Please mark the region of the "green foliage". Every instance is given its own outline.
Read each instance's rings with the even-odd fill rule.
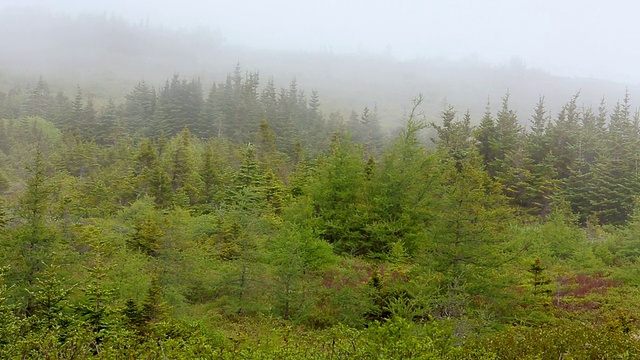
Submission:
[[[499,333],[488,337],[470,346],[470,351],[479,351],[495,358],[506,359],[556,359],[568,356],[577,359],[600,358],[624,358],[628,359],[637,357],[640,353],[636,339],[622,332],[580,323],[566,321],[553,324],[553,326],[545,326],[538,328],[529,328],[518,326],[510,327]]]
[[[79,287],[83,294],[83,298],[75,307],[81,318],[90,328],[95,334],[96,343],[102,341],[105,332],[116,327],[114,319],[115,310],[113,304],[113,302],[116,291],[110,283],[108,277],[108,272],[113,268],[105,263],[107,253],[107,244],[104,240],[98,228],[92,227],[87,227],[83,233],[84,242],[91,246],[92,259],[89,264],[85,268],[88,273],[87,282]]]
[[[409,254],[415,253],[418,239],[424,236],[424,224],[428,222],[430,217],[429,209],[433,204],[430,194],[434,189],[437,179],[441,175],[436,171],[432,171],[439,159],[435,156],[426,155],[426,149],[419,143],[418,134],[426,126],[416,117],[420,116],[416,112],[421,100],[418,98],[406,126],[382,157],[379,168],[372,176],[368,198],[371,224],[368,227],[374,237],[379,239],[383,246],[380,252],[388,251],[393,244],[401,241]]]
[[[314,299],[313,289],[308,285],[313,283],[312,279],[317,276],[320,271],[335,262],[335,256],[330,245],[314,236],[310,230],[301,228],[292,224],[285,223],[276,238],[271,239],[268,245],[269,253],[269,261],[274,267],[274,296],[276,300],[275,305],[282,317],[287,319],[298,316],[301,311],[311,305]]]
[[[197,199],[198,180],[195,168],[195,162],[192,153],[191,135],[189,129],[185,127],[176,139],[176,144],[171,157],[171,165],[170,169],[171,177],[171,187],[174,192],[181,190],[190,197],[192,203]]]
[[[150,215],[145,219],[135,225],[133,233],[130,238],[129,245],[134,249],[138,250],[151,257],[158,257],[159,255],[161,237],[163,236],[163,233],[155,220]]]
[[[30,295],[27,307],[27,314],[33,322],[33,326],[37,328],[52,329],[65,328],[72,321],[69,307],[68,298],[73,288],[65,286],[64,281],[57,274],[59,268],[55,266],[46,265],[42,271],[36,275],[36,283],[33,290],[29,289],[27,291]]]
[[[30,176],[27,182],[27,187],[22,199],[21,209],[23,217],[27,221],[27,225],[30,233],[32,243],[38,243],[42,239],[42,235],[45,217],[49,203],[48,203],[50,191],[47,181],[46,165],[42,151],[37,148],[33,164],[27,168]]]
[[[22,330],[23,326],[25,326],[23,319],[17,318],[14,314],[16,310],[16,306],[11,304],[8,300],[9,291],[10,291],[4,280],[4,276],[8,269],[4,268],[0,269],[0,349],[17,341]]]
[[[4,198],[0,197],[0,231],[1,231],[8,225],[10,218],[9,220],[9,215],[7,210],[5,207],[5,202]]]
[[[444,272],[451,267],[455,268],[468,265],[479,266],[495,266],[503,261],[496,250],[506,245],[505,239],[501,238],[501,234],[505,233],[506,227],[513,218],[510,210],[506,205],[505,199],[500,193],[500,186],[489,178],[486,172],[481,168],[477,158],[472,155],[462,159],[444,159],[443,179],[436,197],[437,207],[443,209],[450,209],[450,211],[437,213],[432,215],[433,219],[430,226],[431,241],[424,245],[434,257],[437,269]]]
[[[201,192],[202,196],[202,202],[206,204],[211,204],[216,200],[218,200],[217,194],[221,192],[221,170],[214,157],[212,145],[207,142],[202,157],[199,174],[202,181],[202,188]]]
[[[2,170],[1,168],[0,170],[0,195],[4,193],[9,189],[11,185],[7,177]]]
[[[383,251],[383,244],[379,243],[377,238],[373,238],[365,228],[366,214],[366,192],[365,165],[362,154],[362,150],[352,143],[335,135],[331,155],[323,159],[319,167],[314,183],[310,184],[308,191],[314,218],[312,222],[315,226],[315,230],[321,238],[333,245],[334,249],[339,253],[355,255],[366,255],[372,253],[379,253]]]
[[[384,148],[377,108],[366,108],[341,125],[339,113],[325,123],[315,91],[308,100],[295,81],[279,92],[271,80],[260,92],[257,72],[243,75],[239,66],[226,82],[213,85],[205,103],[199,80],[170,79],[161,91],[140,82],[121,106],[79,88],[71,101],[63,93],[53,97],[43,79],[26,91],[0,97],[0,110],[12,119],[0,121],[0,261],[8,266],[0,288],[0,358],[391,358],[637,358],[638,310],[638,221],[637,206],[640,114],[632,118],[628,94],[608,114],[604,104],[596,111],[578,107],[575,95],[554,118],[549,117],[542,97],[534,109],[530,132],[523,129],[506,96],[496,115],[489,108],[477,127],[469,111],[458,119],[455,107],[446,107],[438,124],[433,123],[435,149],[421,143],[426,118],[419,111],[423,97],[416,98],[405,128]],[[353,139],[342,136],[327,124],[351,127]]]

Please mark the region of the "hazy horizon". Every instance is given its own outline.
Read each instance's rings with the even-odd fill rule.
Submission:
[[[365,54],[383,56],[398,60],[426,59],[469,60],[496,65],[519,63],[561,76],[601,79],[630,84],[640,83],[640,69],[636,68],[640,54],[633,46],[634,36],[640,26],[635,24],[633,10],[640,5],[626,4],[618,0],[607,2],[606,7],[599,2],[591,1],[574,2],[570,1],[512,1],[496,0],[484,2],[461,0],[446,2],[406,0],[396,2],[353,0],[348,2],[332,0],[320,3],[293,2],[288,0],[231,2],[184,0],[177,6],[169,2],[143,0],[134,2],[122,0],[104,2],[70,0],[64,1],[42,0],[0,0],[0,11],[25,7],[34,7],[72,16],[82,14],[104,14],[116,16],[132,22],[147,22],[151,25],[175,29],[205,27],[221,34],[226,44],[265,49],[322,52],[337,54]]]

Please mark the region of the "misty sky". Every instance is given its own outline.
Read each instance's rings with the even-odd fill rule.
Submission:
[[[384,54],[403,60],[419,57],[430,58],[476,59],[494,64],[508,64],[512,58],[519,58],[529,67],[541,68],[559,75],[601,78],[630,83],[640,83],[640,52],[638,48],[640,3],[627,0],[596,1],[592,0],[423,0],[335,0],[313,1],[271,0],[183,1],[151,0],[0,0],[0,9],[21,6],[33,6],[71,14],[86,13],[104,13],[117,15],[135,22],[148,20],[151,24],[178,28],[203,26],[220,31],[227,43],[254,47],[313,51]]]

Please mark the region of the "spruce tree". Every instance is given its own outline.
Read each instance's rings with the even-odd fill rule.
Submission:
[[[52,99],[48,85],[41,76],[40,77],[36,85],[30,92],[27,100],[24,104],[24,114],[27,116],[35,116],[47,119],[52,120],[50,111],[52,103]]]
[[[11,150],[9,140],[5,123],[5,121],[1,120],[0,121],[0,152],[2,152],[6,155],[9,155]]]
[[[82,89],[78,86],[73,102],[71,104],[70,112],[69,116],[66,120],[64,125],[64,129],[76,133],[83,130],[82,126],[84,122],[84,118],[86,114],[84,110],[83,97]]]
[[[36,276],[36,282],[33,288],[28,288],[29,298],[27,309],[27,314],[32,320],[36,327],[50,330],[67,328],[72,321],[72,317],[69,304],[69,297],[72,291],[75,286],[66,286],[63,279],[59,274],[59,266],[45,265],[43,269]]]
[[[290,223],[284,223],[282,229],[279,229],[277,236],[268,243],[268,262],[274,267],[273,292],[275,300],[276,310],[283,318],[288,319],[296,317],[306,308],[312,305],[316,299],[313,295],[312,281],[314,277],[318,275],[319,271],[335,261],[334,255],[331,246],[318,238],[307,228],[303,228]]]
[[[179,135],[175,139],[175,148],[171,156],[171,165],[170,169],[171,177],[171,185],[173,192],[182,191],[189,196],[191,202],[195,202],[197,195],[197,176],[194,159],[192,154],[191,133],[186,126]]]
[[[462,316],[474,296],[486,295],[491,285],[488,276],[496,271],[508,258],[508,241],[505,230],[514,218],[499,183],[491,179],[482,166],[481,160],[477,153],[472,153],[461,159],[443,159],[440,179],[433,198],[434,206],[426,229],[428,236],[421,244],[418,258],[419,263],[441,274],[442,291],[436,301],[436,311],[439,316]]]
[[[104,336],[104,331],[115,324],[112,318],[114,311],[112,304],[115,292],[114,288],[108,285],[107,276],[112,267],[106,264],[106,257],[108,250],[108,245],[102,238],[99,229],[89,226],[83,232],[84,241],[90,244],[93,257],[92,262],[89,266],[85,267],[88,273],[88,281],[80,289],[84,295],[82,301],[75,306],[82,318],[89,326],[94,334],[96,345],[100,342]]]
[[[496,142],[497,133],[495,119],[492,117],[490,104],[488,102],[485,113],[476,131],[475,136],[477,143],[478,152],[482,159],[484,166],[489,172],[490,176],[495,176],[495,168],[489,164],[493,164],[497,156]]]
[[[156,127],[154,123],[157,100],[155,90],[142,81],[135,86],[131,93],[127,94],[125,98],[124,112],[123,116],[129,131],[133,134],[141,134],[147,136],[151,136],[155,135]]]
[[[199,175],[201,180],[202,190],[200,191],[202,198],[202,202],[206,204],[211,204],[216,200],[218,200],[218,195],[221,190],[221,178],[219,166],[214,158],[213,149],[210,143],[207,143],[202,154],[201,164],[199,170]]]
[[[633,209],[633,198],[640,190],[640,178],[637,171],[636,160],[633,150],[638,137],[638,133],[633,124],[629,110],[630,106],[628,91],[623,101],[617,103],[611,115],[606,140],[606,146],[604,154],[592,168],[593,177],[590,195],[591,212],[597,215],[601,223],[618,224],[623,224],[631,213]]]
[[[29,243],[28,247],[32,248],[37,244],[44,240],[44,224],[50,197],[51,190],[47,180],[48,176],[43,152],[37,147],[33,164],[26,168],[30,176],[27,181],[26,189],[21,200],[21,215],[26,220],[28,241]]]
[[[123,135],[123,131],[117,131],[118,121],[119,123],[118,109],[112,99],[109,99],[105,108],[103,108],[97,118],[95,133],[95,139],[98,144],[111,144],[115,143],[119,136]]]
[[[552,124],[549,129],[549,144],[551,153],[555,161],[554,165],[558,174],[559,179],[565,179],[570,176],[572,167],[574,166],[578,155],[579,114],[577,106],[577,101],[579,94],[575,94],[572,98],[561,110]]]
[[[538,164],[542,163],[549,153],[549,147],[547,133],[550,120],[545,105],[545,97],[541,95],[534,109],[534,113],[531,119],[531,131],[526,135],[527,141],[527,150],[534,164]]]
[[[335,250],[339,253],[355,255],[364,255],[381,252],[383,247],[379,242],[380,238],[371,237],[364,228],[367,214],[365,201],[367,190],[362,148],[347,140],[341,138],[335,134],[330,155],[322,160],[315,178],[309,189],[309,194],[317,231],[323,239],[333,245]]]
[[[160,254],[160,243],[163,233],[156,221],[150,214],[144,219],[138,220],[134,228],[134,232],[130,236],[128,243],[132,248],[138,250],[151,257],[158,257]]]
[[[209,92],[206,100],[203,105],[201,114],[199,119],[199,123],[196,129],[196,134],[202,139],[207,139],[211,137],[220,137],[223,135],[222,118],[221,109],[219,103],[220,102],[218,90],[218,85],[214,82]]]
[[[379,256],[389,252],[394,244],[399,243],[411,254],[415,253],[418,239],[424,236],[424,226],[429,220],[429,210],[433,205],[428,194],[435,190],[433,186],[439,175],[434,171],[435,163],[438,159],[432,155],[428,155],[424,146],[419,139],[419,134],[426,126],[418,109],[422,101],[421,96],[414,101],[414,105],[406,125],[397,137],[386,150],[379,161],[378,170],[374,172],[370,182],[369,207],[371,213],[369,217],[373,220],[369,226],[373,238],[377,238]]]

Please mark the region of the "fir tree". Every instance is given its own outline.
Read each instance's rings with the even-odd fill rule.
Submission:
[[[51,115],[50,109],[52,100],[48,85],[40,75],[40,77],[36,86],[30,91],[29,96],[24,105],[24,114],[27,116],[35,116],[52,120],[50,115]]]
[[[139,220],[135,226],[134,231],[131,235],[128,244],[133,248],[140,251],[145,254],[152,257],[158,257],[160,254],[160,243],[163,233],[156,221],[153,217],[149,216],[143,220]]]
[[[203,203],[210,204],[218,198],[216,195],[220,192],[221,188],[220,170],[214,158],[213,149],[210,143],[206,143],[202,157],[199,175],[202,181],[201,183],[203,188],[201,192],[203,199]]]
[[[173,191],[183,190],[189,196],[192,201],[195,201],[197,194],[197,183],[194,159],[192,153],[191,138],[191,134],[188,128],[185,127],[181,133],[176,138],[176,146],[171,157],[171,186]]]
[[[96,137],[96,142],[100,144],[114,144],[118,137],[123,135],[121,131],[115,131],[118,123],[118,110],[112,99],[109,99],[106,107],[102,109],[98,117],[95,131]]]
[[[129,131],[134,134],[142,134],[146,136],[154,136],[157,127],[154,123],[157,100],[155,90],[151,88],[143,81],[135,86],[131,93],[125,96],[124,117]]]
[[[497,135],[496,124],[494,119],[491,114],[490,104],[488,102],[485,113],[476,132],[475,137],[477,141],[478,152],[482,159],[485,167],[491,176],[495,176],[495,168],[489,164],[493,164],[498,155],[496,147]]]

